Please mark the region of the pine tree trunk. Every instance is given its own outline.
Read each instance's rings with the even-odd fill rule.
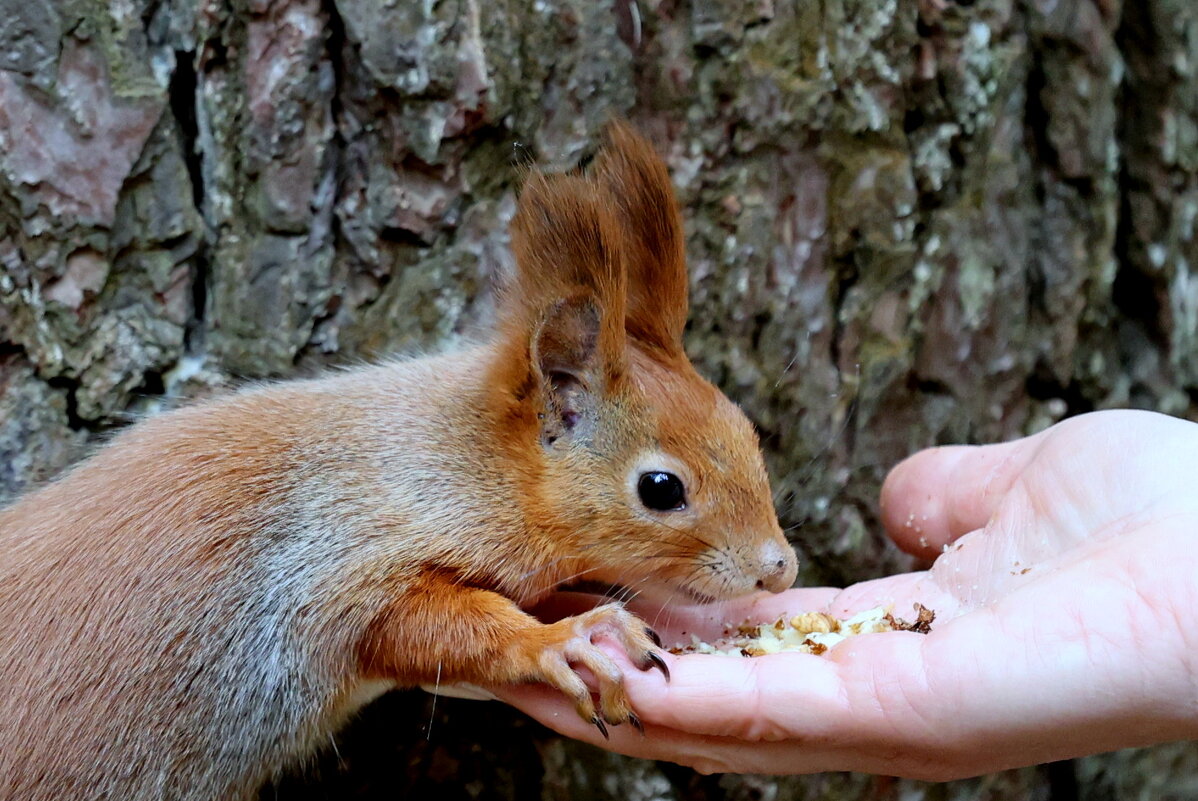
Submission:
[[[498,0],[124,0],[118,3],[0,0],[0,500],[58,472],[105,432],[175,396],[198,396],[233,380],[301,374],[327,365],[451,342],[489,319],[488,288],[511,269],[505,230],[524,162],[567,168],[592,151],[597,130],[612,113],[628,116],[660,145],[686,209],[694,307],[687,345],[699,367],[741,403],[763,432],[783,518],[802,557],[805,583],[853,581],[909,566],[881,537],[873,508],[885,469],[921,445],[1010,438],[1087,409],[1132,405],[1195,417],[1198,397],[1198,9],[1191,0]],[[857,776],[701,778],[681,769],[620,758],[554,737],[506,709],[404,693],[388,696],[337,741],[337,754],[263,792],[277,798],[731,799],[1143,797],[1177,795],[1195,771],[1198,750],[1184,744],[1011,772],[940,789]]]

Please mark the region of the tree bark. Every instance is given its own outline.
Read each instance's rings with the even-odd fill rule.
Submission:
[[[652,136],[670,165],[686,213],[693,310],[687,345],[698,366],[738,401],[762,431],[783,519],[802,558],[804,583],[846,583],[910,566],[880,534],[874,503],[886,468],[914,449],[935,443],[1008,439],[1088,409],[1133,405],[1198,418],[1198,243],[1198,7],[1189,0],[490,0],[127,0],[121,3],[0,1],[0,500],[56,474],[106,432],[164,404],[246,378],[285,377],[360,359],[451,344],[490,319],[489,289],[511,270],[506,231],[521,171],[530,159],[560,170],[587,157],[607,117],[624,114]],[[1148,785],[1161,797],[1180,794],[1198,752],[1186,744],[1012,772],[944,788],[856,776],[701,778],[683,770],[615,757],[556,738],[504,709],[404,693],[383,699],[317,765],[264,790],[264,798],[439,796],[450,798],[983,798],[1129,798]]]

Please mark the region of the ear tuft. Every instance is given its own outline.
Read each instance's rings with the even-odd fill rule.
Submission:
[[[683,354],[682,337],[688,313],[688,283],[682,222],[668,170],[650,143],[624,122],[612,121],[605,130],[605,143],[591,167],[592,173],[614,201],[619,224],[623,232],[627,278],[626,325],[629,334],[647,344],[673,354]]]
[[[588,437],[605,395],[613,390],[624,373],[627,342],[625,330],[625,274],[620,230],[609,199],[594,182],[578,175],[545,175],[534,173],[527,177],[511,228],[513,249],[518,269],[516,279],[500,299],[506,356],[496,366],[510,386],[527,387],[537,396],[542,443],[547,448],[566,435]],[[522,405],[529,395],[517,391],[514,395]]]
[[[624,317],[625,295],[625,272],[618,223],[604,197],[591,182],[577,175],[543,175],[533,172],[526,181],[512,226],[512,240],[519,276],[503,303],[511,324],[528,335],[552,309],[568,299],[575,304],[585,297],[599,317],[594,347],[609,374],[620,373],[625,349]]]

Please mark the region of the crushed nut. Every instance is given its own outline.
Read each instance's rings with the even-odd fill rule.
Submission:
[[[818,632],[823,633],[836,632],[840,630],[840,621],[828,614],[819,612],[808,612],[791,618],[790,623],[791,627],[802,633]]]
[[[917,603],[915,607],[916,617],[915,622],[908,622],[894,617],[889,610],[880,607],[862,612],[843,621],[823,612],[808,612],[793,616],[787,621],[785,617],[771,623],[755,624],[747,622],[725,628],[725,636],[713,643],[705,643],[692,633],[690,643],[671,648],[671,653],[682,654],[697,653],[752,657],[784,652],[798,652],[819,655],[851,636],[890,631],[909,631],[925,634],[929,632],[935,617],[934,612]]]

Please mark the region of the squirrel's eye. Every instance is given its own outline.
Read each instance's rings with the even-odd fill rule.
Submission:
[[[685,508],[685,493],[683,485],[679,478],[671,473],[660,471],[655,471],[642,474],[638,482],[638,493],[645,506],[651,509],[662,511],[675,511]]]

